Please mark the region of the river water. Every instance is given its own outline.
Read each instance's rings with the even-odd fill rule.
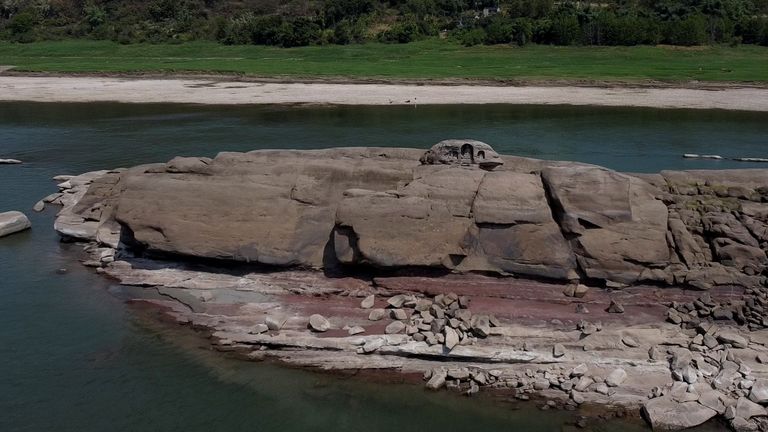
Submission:
[[[619,170],[643,172],[673,169],[753,167],[762,165],[722,161],[683,160],[682,153],[711,153],[734,157],[768,157],[768,122],[765,114],[712,111],[672,111],[641,109],[512,106],[380,107],[214,107],[159,105],[2,103],[0,107],[0,157],[25,160],[24,165],[0,166],[0,211],[21,210],[29,214],[34,227],[29,231],[0,240],[0,431],[389,431],[494,431],[498,430],[561,431],[574,418],[567,412],[540,411],[534,406],[430,393],[412,385],[371,383],[361,379],[331,376],[270,365],[229,360],[204,350],[198,340],[150,324],[110,293],[109,282],[77,264],[74,246],[59,243],[52,229],[53,208],[37,215],[29,210],[37,200],[56,190],[51,176],[165,161],[177,155],[213,156],[221,150],[242,151],[263,148],[320,148],[338,146],[408,146],[425,148],[442,139],[456,137],[479,139],[492,144],[500,153],[601,164]],[[638,424],[614,421],[594,423],[595,430],[644,430]]]

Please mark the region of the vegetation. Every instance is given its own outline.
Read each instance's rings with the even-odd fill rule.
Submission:
[[[605,0],[601,2],[558,0],[294,0],[290,1],[258,0],[0,0],[0,40],[20,42],[81,38],[115,41],[122,44],[183,42],[205,40],[234,45],[254,44],[287,47],[335,44],[342,45],[365,42],[405,43],[436,36],[453,39],[467,46],[487,44],[619,45],[623,46],[667,44],[690,46],[712,44],[768,44],[768,0]]]
[[[247,45],[224,46],[215,42],[192,42],[181,44],[136,44],[124,45],[108,41],[91,41],[77,40],[24,44],[0,42],[0,63],[16,65],[18,69],[32,71],[75,72],[178,72],[184,71],[234,73],[263,76],[320,77],[346,77],[402,79],[412,78],[505,80],[510,79],[549,79],[634,80],[647,79],[664,80],[753,81],[768,82],[768,47],[746,46],[735,49],[724,46],[712,46],[688,48],[667,46],[595,47],[529,45],[522,47],[503,45],[465,47],[459,44],[431,38],[404,45],[379,43],[281,48]]]

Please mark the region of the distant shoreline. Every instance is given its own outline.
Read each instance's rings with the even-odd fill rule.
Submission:
[[[751,84],[703,83],[684,83],[678,84],[649,82],[637,83],[611,82],[536,82],[404,81],[317,79],[262,79],[232,76],[178,75],[71,75],[6,73],[0,75],[0,101],[67,102],[174,103],[220,105],[254,105],[275,104],[298,105],[379,105],[504,104],[602,106],[686,109],[714,109],[768,112],[768,88]]]

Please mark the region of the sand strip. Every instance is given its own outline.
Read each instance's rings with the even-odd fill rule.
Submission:
[[[420,105],[443,104],[516,104],[626,106],[666,108],[723,109],[767,112],[768,108],[768,88],[724,88],[720,89],[542,86],[417,85],[395,84],[287,83],[172,78],[168,79],[149,79],[102,77],[0,76],[0,101],[72,102],[179,103],[208,104],[320,104],[353,105]]]

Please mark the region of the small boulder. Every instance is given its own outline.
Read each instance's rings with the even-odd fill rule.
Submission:
[[[392,309],[390,312],[390,316],[392,319],[399,320],[405,320],[409,317],[404,309]]]
[[[362,347],[362,352],[367,354],[372,353],[376,351],[380,348],[386,345],[386,340],[380,337],[367,341]]]
[[[389,298],[387,301],[388,305],[389,305],[393,308],[402,308],[402,307],[407,299],[405,295],[400,294]]]
[[[638,347],[639,343],[633,338],[626,335],[622,337],[622,343],[628,347]]]
[[[33,207],[33,211],[38,212],[42,212],[45,208],[45,203],[43,200],[39,200]]]
[[[309,322],[309,326],[311,330],[318,332],[325,332],[331,328],[331,324],[326,318],[319,314],[314,314],[310,316]]]

